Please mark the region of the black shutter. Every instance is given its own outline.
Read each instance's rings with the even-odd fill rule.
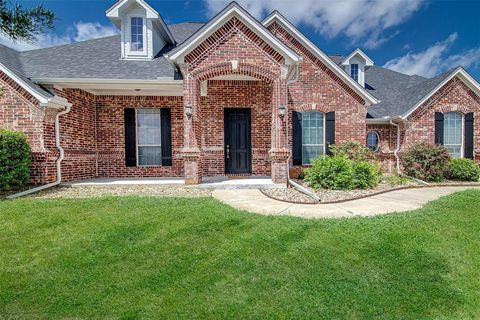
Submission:
[[[292,147],[292,151],[293,165],[302,165],[302,114],[299,112],[294,112],[296,111],[292,112],[292,128],[293,134]]]
[[[135,113],[135,109],[131,108],[124,109],[125,129],[125,154],[126,166],[129,167],[136,166],[136,134]]]
[[[161,148],[162,156],[162,166],[172,166],[172,145],[171,122],[171,109],[167,108],[161,108],[161,136],[162,150]]]
[[[443,134],[444,136],[444,117],[443,113],[437,112],[435,112],[435,144],[438,144],[443,145],[444,139]]]
[[[330,112],[326,113],[326,124],[325,133],[326,135],[325,140],[327,145],[326,146],[326,154],[328,155],[332,155],[332,153],[330,147],[331,145],[335,144],[335,112]]]
[[[474,159],[474,151],[473,145],[474,135],[474,113],[472,112],[473,113],[468,113],[465,115],[465,119],[464,142],[465,143],[464,150],[464,154],[465,158]]]

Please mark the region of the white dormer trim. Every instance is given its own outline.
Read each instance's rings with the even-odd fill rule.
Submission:
[[[367,56],[360,48],[358,48],[352,52],[347,58],[345,58],[341,64],[341,65],[346,66],[350,64],[349,62],[353,57],[357,55],[361,57],[361,58],[365,60],[365,66],[372,66],[374,65],[374,61]]]
[[[299,41],[303,45],[308,49],[331,70],[365,100],[365,105],[368,106],[381,102],[363,88],[359,83],[355,81],[338,65],[306,37],[292,24],[277,11],[273,11],[262,23],[266,28],[275,21],[280,25]]]
[[[138,14],[134,13],[126,14],[125,29],[125,57],[140,57],[147,58],[148,50],[149,43],[147,33],[147,20],[145,15]],[[142,33],[143,37],[143,46],[142,50],[132,50],[132,41],[131,26],[132,18],[142,18],[143,29]]]
[[[294,64],[303,59],[287,46],[274,36],[261,24],[236,3],[234,1],[208,23],[193,35],[191,38],[175,49],[169,54],[165,56],[172,61],[182,63],[185,56],[233,17],[237,18],[251,29],[278,52],[284,56],[286,64]]]
[[[168,27],[158,12],[156,11],[143,0],[120,0],[106,11],[106,15],[115,25],[121,29],[121,53],[122,59],[143,60],[152,60],[164,45],[168,43],[174,45],[176,42]],[[135,51],[131,50],[131,18],[138,17],[143,19],[143,39],[144,45],[142,51]]]

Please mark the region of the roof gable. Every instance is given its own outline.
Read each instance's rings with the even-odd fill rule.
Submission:
[[[167,39],[170,43],[175,44],[175,40],[170,31],[168,27],[159,13],[155,10],[143,0],[119,0],[106,11],[106,15],[116,26],[120,28],[122,15],[123,15],[136,5],[144,9],[146,13],[146,18],[151,19],[158,27],[161,33],[164,34]]]
[[[355,56],[359,56],[366,61],[365,66],[373,66],[374,64],[373,60],[372,60],[359,48],[358,48],[352,52],[348,57],[343,60],[341,64],[344,65],[349,65],[349,62],[351,58]]]
[[[401,114],[402,119],[406,119],[425,102],[431,97],[446,84],[451,80],[456,77],[458,78],[469,88],[478,96],[480,97],[480,84],[471,76],[468,73],[463,67],[459,66],[453,70],[430,80],[437,85],[432,89],[430,91],[426,91],[426,94],[419,100],[408,110],[402,115]]]
[[[235,2],[232,2],[218,14],[189,38],[182,44],[178,46],[166,55],[171,61],[182,62],[185,56],[221,27],[232,18],[235,17],[257,34],[261,39],[267,43],[278,52],[283,55],[287,64],[293,64],[301,60],[301,57],[268,31],[265,27],[254,18],[245,10]]]
[[[315,45],[284,17],[277,11],[275,11],[262,21],[262,24],[267,27],[273,22],[277,22],[303,45],[309,50],[321,61],[338,76],[350,87],[365,100],[367,105],[375,104],[379,102],[376,98],[367,91],[356,81],[351,78],[346,72]]]

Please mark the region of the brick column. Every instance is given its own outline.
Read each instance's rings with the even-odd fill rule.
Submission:
[[[285,97],[285,80],[280,78],[273,83],[272,112],[271,147],[269,154],[271,161],[271,167],[272,181],[275,183],[287,183],[287,173],[288,167],[287,163],[290,152],[287,143],[285,127],[285,118],[279,116],[279,107],[286,104]]]
[[[201,131],[201,127],[200,123],[201,119],[200,109],[200,85],[199,81],[190,75],[188,71],[188,64],[181,67],[184,78],[184,146],[182,151],[182,155],[184,159],[184,166],[185,184],[197,184],[201,183],[203,170],[202,165],[203,155],[200,148]],[[191,106],[192,114],[187,116],[186,110]]]

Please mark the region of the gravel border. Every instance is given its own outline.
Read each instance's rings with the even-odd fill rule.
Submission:
[[[417,184],[412,184],[400,186],[396,186],[375,192],[371,192],[341,199],[329,201],[324,201],[318,202],[307,195],[293,188],[291,188],[280,190],[272,190],[264,189],[260,190],[264,195],[274,200],[296,204],[335,204],[362,199],[395,191],[409,189],[417,189],[437,187],[460,186],[458,187],[480,186],[480,183],[474,182],[469,183],[467,182],[446,182],[441,183],[430,183],[429,185]],[[368,190],[351,190],[347,191],[329,190],[321,190],[324,192],[334,192],[340,194],[358,194],[364,191],[372,191],[372,189]],[[318,194],[318,190],[312,188],[308,188],[313,191]],[[303,200],[296,201],[299,197]],[[305,201],[306,196],[309,200]],[[301,193],[301,197],[297,196]]]

